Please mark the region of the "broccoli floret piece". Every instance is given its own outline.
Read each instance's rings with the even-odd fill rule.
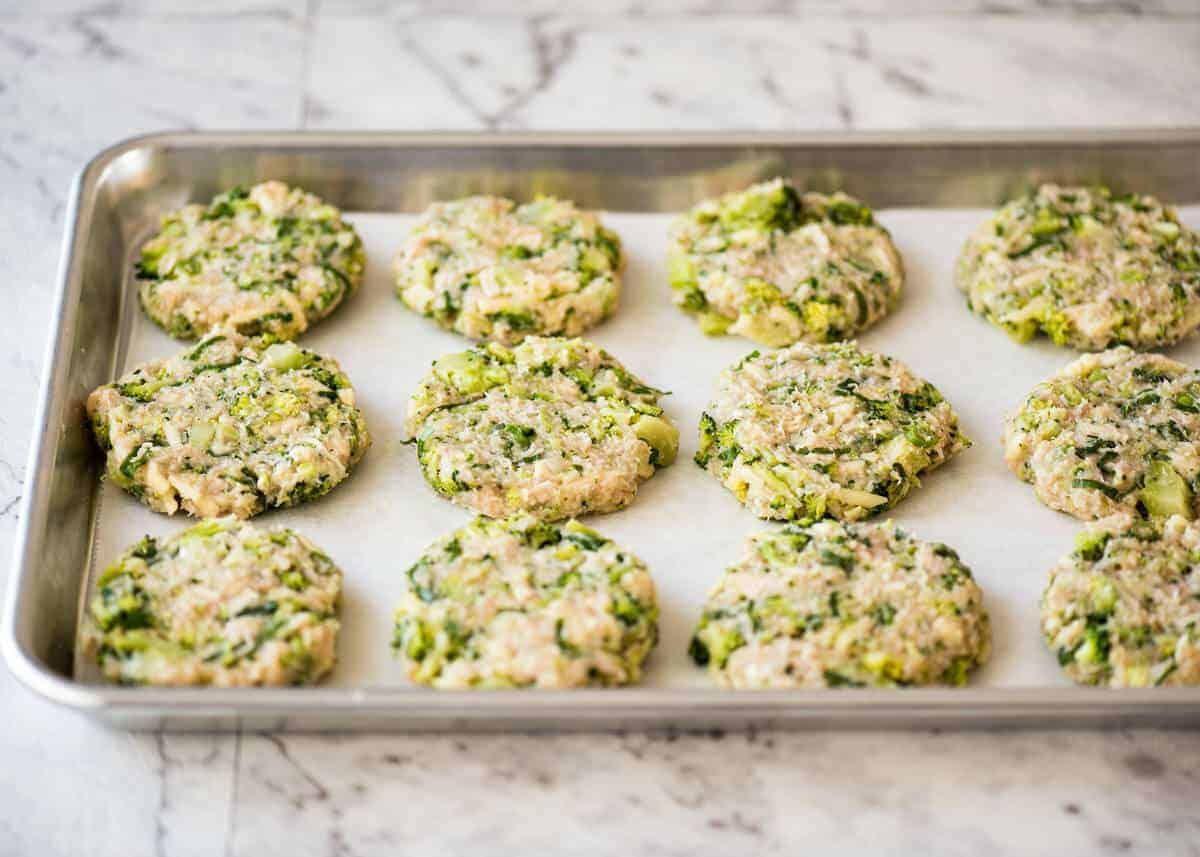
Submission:
[[[1110,538],[1111,534],[1106,532],[1084,531],[1078,534],[1075,539],[1075,553],[1081,558],[1088,561],[1095,561],[1100,559]]]
[[[1151,462],[1138,496],[1150,515],[1157,518],[1178,515],[1191,519],[1192,515],[1192,491],[1181,475],[1166,461],[1156,460]]]
[[[699,664],[711,663],[719,668],[724,666],[731,653],[745,644],[744,638],[737,629],[707,625],[703,623],[697,630],[688,649],[694,661]]]
[[[780,180],[754,186],[727,199],[719,216],[723,226],[732,231],[749,228],[790,231],[799,223],[801,214],[801,201],[794,188]]]
[[[651,464],[664,468],[674,462],[678,449],[679,435],[678,429],[668,421],[659,417],[646,415],[640,417],[633,427],[635,435],[647,443],[651,448]]]

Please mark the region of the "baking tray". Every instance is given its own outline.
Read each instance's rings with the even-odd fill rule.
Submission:
[[[973,478],[952,462],[891,513],[918,535],[954,543],[977,573],[997,627],[997,658],[963,689],[737,692],[714,689],[699,670],[683,673],[681,643],[697,605],[747,533],[767,526],[739,508],[723,489],[689,463],[698,407],[711,391],[716,369],[751,349],[751,342],[706,339],[667,303],[660,253],[664,217],[708,196],[782,173],[813,189],[844,189],[870,202],[893,231],[910,267],[910,288],[895,316],[862,337],[865,345],[900,356],[944,389],[976,440],[975,460],[1000,459],[996,413],[984,420],[970,405],[1019,375],[1021,390],[1070,359],[1070,353],[1044,344],[1019,348],[965,310],[945,275],[964,233],[986,209],[1039,180],[1098,182],[1147,191],[1179,204],[1200,202],[1200,129],[1017,134],[721,135],[165,134],[133,139],[102,152],[82,170],[72,191],[51,334],[0,645],[13,672],[37,693],[118,726],[137,729],[454,730],[693,728],[768,726],[1184,725],[1200,723],[1200,687],[1113,691],[1072,687],[1059,675],[1030,618],[1050,560],[1067,550],[1077,523],[1045,509],[1011,476]],[[407,686],[386,657],[386,633],[370,642],[377,672],[363,671],[361,641],[345,630],[339,667],[329,684],[303,689],[157,689],[97,684],[73,655],[90,570],[119,551],[114,535],[139,528],[171,533],[186,523],[145,512],[98,481],[100,458],[86,432],[82,406],[88,391],[114,377],[131,359],[178,350],[140,318],[130,290],[129,262],[164,210],[270,177],[301,185],[341,207],[363,229],[370,253],[368,284],[344,309],[304,338],[305,344],[348,361],[338,343],[365,316],[392,329],[363,336],[415,378],[439,353],[463,347],[460,339],[431,329],[387,295],[387,263],[403,220],[436,199],[483,191],[522,197],[551,192],[612,213],[605,218],[624,235],[632,259],[623,309],[592,336],[653,383],[673,387],[654,356],[657,349],[705,363],[705,377],[667,402],[683,436],[680,461],[651,480],[628,510],[590,522],[645,557],[661,584],[665,634],[640,687],[604,690],[435,692]],[[266,517],[313,535],[346,569],[350,607],[390,614],[389,567],[370,576],[318,531],[337,510],[347,539],[389,526],[357,500],[375,484],[374,502],[400,497],[430,513],[427,532],[394,545],[390,574],[399,586],[402,570],[434,536],[467,517],[424,487],[408,452],[395,447],[396,406],[408,389],[391,390],[375,402],[358,366],[348,365],[377,442],[354,478],[322,501]],[[940,529],[959,506],[986,507],[991,493],[998,538],[978,542]],[[640,314],[663,309],[673,312],[669,336],[657,329],[618,347]],[[1047,561],[1032,569],[1003,547],[1033,541]],[[638,515],[658,520],[661,540],[630,540]],[[954,337],[935,337],[932,312],[950,312]],[[707,509],[691,522],[679,511],[702,496]],[[681,579],[688,584],[686,607],[668,597]],[[1194,343],[1171,353],[1193,362]],[[376,582],[354,595],[352,587],[365,578]]]

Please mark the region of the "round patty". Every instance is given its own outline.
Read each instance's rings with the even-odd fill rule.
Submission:
[[[1075,550],[1053,568],[1041,605],[1042,627],[1047,643],[1068,676],[1078,683],[1117,687],[1200,684],[1200,527],[1176,515],[1158,525],[1123,513],[1092,524],[1077,537]]]
[[[827,521],[808,525],[791,524],[749,537],[740,560],[728,569],[709,597],[689,649],[694,662],[707,668],[720,685],[737,688],[900,686],[940,684],[963,685],[970,671],[987,660],[990,652],[990,625],[979,588],[955,552],[943,544],[916,540],[890,521],[874,524],[849,524]]]
[[[313,684],[334,667],[342,572],[308,540],[287,528],[262,529],[229,518],[204,522],[167,539],[146,536],[102,572],[89,611],[94,624],[87,642],[106,678],[124,683],[159,685],[209,685],[228,686]]]
[[[578,210],[572,202],[544,197],[518,207],[512,200],[486,195],[433,204],[411,230],[394,263],[397,293],[406,305],[442,326],[471,338],[514,344],[531,335],[577,336],[609,315],[617,305],[623,261],[619,238],[601,225],[595,213]]]
[[[458,504],[493,518],[526,511],[548,520],[562,519],[588,512],[607,512],[625,507],[635,496],[639,483],[675,459],[679,433],[656,402],[663,393],[642,383],[604,350],[583,340],[531,337],[512,349],[494,343],[442,357],[409,400],[406,431],[415,439],[419,463],[427,481],[438,492]]]
[[[612,686],[637,682],[643,661],[656,643],[658,610],[653,581],[642,561],[598,533],[573,521],[562,524],[543,523],[527,516],[499,521],[480,518],[434,543],[406,573],[409,585],[396,612],[393,645],[413,681],[440,688],[505,687],[567,688],[588,685]]]
[[[197,339],[222,326],[250,335],[269,333],[281,339],[292,339],[329,314],[361,284],[366,254],[357,232],[342,220],[340,211],[311,194],[274,180],[247,189],[239,187],[215,197],[210,205],[191,204],[162,218],[161,231],[143,246],[137,268],[139,298],[147,315],[171,335],[181,339]]]
[[[1193,519],[1198,511],[1197,494],[1200,490],[1200,372],[1157,354],[1140,354],[1125,346],[1081,357],[1033,390],[1021,407],[1005,424],[1005,453],[1008,466],[1023,480],[1033,484],[1037,497],[1048,506],[1086,520],[1104,517],[1122,510],[1136,510],[1159,518],[1177,514]]]
[[[230,332],[216,332],[177,356],[140,365],[114,383],[97,388],[88,398],[87,409],[96,440],[107,455],[107,477],[157,511],[171,515],[180,510],[199,517],[235,516],[244,519],[272,507],[293,505],[322,495],[344,480],[371,443],[350,383],[335,361],[289,343],[268,344]]]
[[[1106,188],[1063,187],[1047,184],[1001,208],[968,239],[956,267],[956,284],[967,296],[969,307],[1023,343],[1041,331],[1058,344],[1084,350],[1098,350],[1123,343],[1140,349],[1176,343],[1200,326],[1200,235],[1180,224],[1174,209],[1145,194],[1113,197]]]
[[[710,471],[754,513],[768,519],[794,520],[827,516],[855,521],[892,507],[919,483],[919,474],[936,467],[971,444],[959,429],[957,415],[938,390],[893,358],[859,349],[854,342],[822,345],[797,344],[787,349],[761,354],[756,351],[721,374],[715,399],[702,415],[696,463]]]
[[[875,223],[871,209],[845,194],[798,193],[787,180],[777,179],[697,205],[672,226],[668,253],[672,294],[676,304],[697,316],[705,334],[733,332],[774,348],[799,341],[824,342],[852,337],[885,316],[898,301],[904,278],[902,263],[887,231]]]

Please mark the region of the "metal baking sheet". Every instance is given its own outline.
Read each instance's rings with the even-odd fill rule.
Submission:
[[[1072,357],[1045,342],[1020,348],[968,312],[951,282],[952,264],[966,235],[999,199],[1040,178],[1095,181],[1150,190],[1179,203],[1200,201],[1200,181],[1187,166],[1200,151],[1200,133],[1084,136],[1066,140],[957,138],[649,139],[324,136],[179,135],[135,141],[99,157],[81,176],[63,263],[63,302],[56,316],[37,447],[3,636],[4,651],[17,674],[47,696],[133,728],[595,728],[829,723],[878,725],[1198,722],[1200,689],[1109,691],[1071,687],[1040,640],[1036,604],[1049,567],[1070,545],[1079,523],[1046,509],[1004,468],[999,439],[1003,418],[1033,385]],[[894,355],[937,384],[955,406],[976,446],[933,474],[890,515],[919,536],[956,546],[981,583],[994,624],[994,658],[965,690],[721,692],[685,656],[687,640],[705,595],[748,533],[769,526],[742,509],[727,491],[691,463],[697,420],[720,370],[754,347],[739,338],[708,339],[668,301],[663,263],[666,227],[674,213],[696,199],[780,172],[806,187],[843,186],[874,204],[904,256],[908,277],[900,308],[860,339],[868,347]],[[483,190],[512,193],[555,192],[606,210],[605,221],[622,235],[629,261],[620,311],[589,335],[649,382],[673,391],[665,406],[682,431],[679,461],[646,483],[629,509],[587,521],[645,558],[659,586],[662,637],[639,687],[614,690],[437,693],[409,686],[388,648],[391,613],[404,582],[403,571],[432,539],[470,517],[426,488],[400,430],[406,397],[435,358],[465,343],[405,310],[391,292],[388,264],[415,212],[433,199]],[[369,263],[364,289],[303,339],[305,346],[336,356],[355,383],[375,444],[351,479],[319,502],[262,516],[261,523],[293,526],[325,548],[347,572],[339,664],[331,679],[316,689],[161,690],[100,684],[91,663],[71,657],[92,574],[140,535],[177,532],[187,521],[156,515],[96,477],[100,460],[82,426],[82,401],[88,391],[136,363],[180,348],[141,316],[132,293],[129,262],[163,210],[233,184],[273,177],[307,186],[344,208],[365,239]],[[1200,339],[1171,350],[1176,359],[1200,364]],[[1183,221],[1200,226],[1200,206],[1184,206]],[[1149,154],[1177,151],[1179,163]]]

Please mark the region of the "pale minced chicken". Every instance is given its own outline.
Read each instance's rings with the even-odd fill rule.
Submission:
[[[609,315],[618,303],[623,256],[617,235],[601,225],[596,213],[578,210],[572,202],[542,196],[521,206],[506,198],[477,196],[431,205],[411,231],[394,261],[397,293],[407,306],[441,325],[473,339],[489,340],[512,345],[531,335],[577,336]]]
[[[1041,604],[1042,627],[1046,642],[1067,675],[1077,683],[1117,687],[1200,685],[1200,527],[1176,515],[1157,524],[1121,513],[1095,523],[1077,537],[1075,550],[1053,568]]]
[[[191,204],[162,218],[160,232],[143,245],[137,267],[139,298],[147,315],[175,338],[197,339],[222,326],[250,335],[269,333],[281,339],[292,339],[329,314],[360,285],[365,265],[365,252],[360,238],[335,207],[304,191],[271,180],[248,189],[238,187],[218,196],[208,205]]]
[[[749,509],[762,518],[794,520],[827,516],[856,521],[896,505],[918,483],[920,474],[938,466],[971,444],[959,429],[957,414],[933,385],[916,376],[897,359],[859,349],[855,343],[800,345],[763,354],[756,351],[721,374],[716,397],[701,417],[699,447],[694,460],[718,478]]]
[[[723,686],[748,689],[931,685],[963,685],[973,670],[989,658],[991,633],[981,590],[955,552],[943,544],[915,539],[890,521],[876,524],[849,524],[827,521],[809,525],[791,524],[749,537],[740,560],[729,568],[709,596],[688,653]]]
[[[1041,331],[1057,344],[1092,351],[1122,344],[1145,349],[1173,344],[1200,327],[1200,235],[1179,223],[1175,210],[1149,195],[1112,196],[1106,188],[1044,186],[1004,206],[969,238],[957,263],[956,282],[972,309],[1023,343]]]
[[[96,657],[105,678],[124,683],[175,686],[191,685],[246,686],[311,684],[334,668],[342,573],[312,542],[286,528],[260,529],[230,518],[203,522],[170,538],[144,538],[102,572],[89,610],[93,626],[85,639],[88,652]]]
[[[871,209],[845,194],[798,193],[787,180],[778,179],[698,204],[672,226],[668,254],[673,301],[698,318],[705,334],[735,333],[772,347],[788,345],[798,341],[824,342],[850,338],[888,314],[899,298],[904,278],[902,263],[887,231],[876,223]]]
[[[549,520],[623,508],[634,498],[639,484],[675,459],[679,433],[657,404],[662,392],[644,384],[601,348],[580,339],[531,337],[512,349],[494,343],[441,357],[410,399],[405,431],[416,441],[418,460],[427,481],[438,492],[461,506],[494,518],[525,511]]]
[[[434,543],[407,572],[408,586],[395,615],[394,648],[414,681],[439,688],[571,687],[624,685],[639,680],[642,663],[657,641],[658,610],[653,580],[644,564],[632,554],[577,521],[551,525],[528,516],[500,521],[479,518]]]
[[[1140,354],[1124,346],[1096,354],[1083,355],[1033,390],[1017,412],[1007,420],[1004,439],[1006,460],[1010,469],[1024,481],[1032,483],[1037,497],[1048,506],[1086,520],[1105,517],[1120,511],[1138,511],[1158,518],[1177,514],[1192,519],[1198,512],[1197,495],[1200,490],[1200,371],[1157,354]]]
[[[199,517],[235,516],[244,519],[272,507],[293,505],[322,495],[344,480],[371,443],[351,385],[334,360],[300,348],[292,343],[273,343],[221,330],[174,357],[142,364],[113,383],[96,389],[88,398],[87,409],[96,440],[107,455],[107,477],[156,511],[172,515],[180,510]]]

